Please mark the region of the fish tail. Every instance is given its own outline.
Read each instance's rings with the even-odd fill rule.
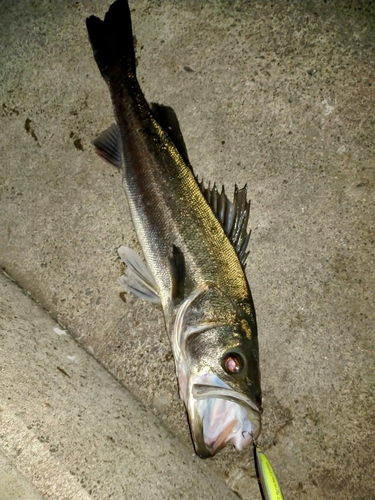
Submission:
[[[110,7],[103,21],[95,16],[91,16],[86,19],[86,24],[90,42],[92,46],[96,62],[104,79],[108,81],[117,74],[119,69],[124,73],[130,76],[135,76],[135,57],[130,10],[127,0],[116,0]]]

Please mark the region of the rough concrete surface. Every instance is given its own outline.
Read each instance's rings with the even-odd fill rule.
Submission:
[[[172,106],[179,117],[191,161],[198,174],[227,187],[247,183],[252,201],[250,255],[247,268],[258,316],[264,408],[263,446],[277,473],[287,499],[375,499],[374,319],[374,226],[375,6],[373,2],[323,1],[296,2],[134,0],[131,4],[137,47],[139,80],[148,99]],[[0,3],[2,133],[1,138],[0,265],[26,290],[42,304],[94,357],[164,421],[165,425],[192,450],[183,404],[178,399],[173,364],[160,310],[121,292],[117,281],[123,270],[115,249],[122,243],[139,250],[118,174],[94,155],[90,141],[113,121],[109,93],[97,69],[85,31],[85,18],[93,13],[102,17],[111,2],[38,0],[31,2],[4,0]],[[242,499],[258,498],[250,450],[238,454],[229,448],[204,464],[214,469]]]
[[[21,473],[12,460],[8,458],[5,454],[0,451],[0,498],[3,500],[42,500],[42,497],[32,483]]]
[[[0,332],[1,338],[0,421],[0,452],[8,458],[8,466],[0,468],[0,500],[32,499],[35,489],[46,499],[57,500],[122,499],[126,498],[155,499],[237,498],[224,483],[195,457],[185,445],[166,430],[158,417],[148,410],[125,389],[38,305],[2,274],[0,274]],[[32,489],[14,480],[14,466],[33,484]],[[22,487],[28,494],[21,496]]]

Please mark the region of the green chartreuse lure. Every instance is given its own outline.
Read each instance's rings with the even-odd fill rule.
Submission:
[[[264,500],[284,500],[284,498],[278,480],[269,460],[259,447],[254,443],[254,454],[257,473],[260,484],[261,492]]]

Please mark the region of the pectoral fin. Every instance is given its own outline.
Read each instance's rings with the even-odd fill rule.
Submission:
[[[118,254],[127,267],[126,274],[120,278],[120,283],[126,290],[143,299],[160,305],[160,299],[156,283],[147,265],[139,256],[135,251],[128,247],[122,246],[118,250]]]
[[[181,250],[177,246],[173,245],[172,255],[170,259],[170,265],[172,277],[172,297],[173,301],[177,304],[183,300],[184,296],[185,274],[185,261],[184,256]]]

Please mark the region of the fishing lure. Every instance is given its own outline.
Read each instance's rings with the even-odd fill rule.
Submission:
[[[263,500],[284,500],[284,498],[276,475],[268,459],[259,446],[258,447],[254,441],[254,456],[256,468],[257,475],[259,482],[260,489],[262,496]]]

